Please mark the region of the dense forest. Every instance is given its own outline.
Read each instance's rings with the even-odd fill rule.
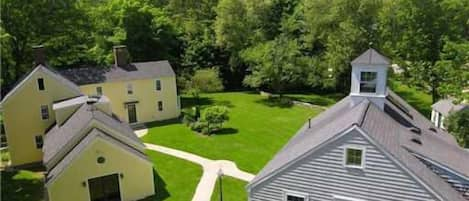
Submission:
[[[103,68],[112,63],[112,46],[126,44],[134,61],[169,60],[176,70],[180,80],[185,80],[199,69],[215,68],[219,71],[226,89],[259,88],[280,93],[287,90],[348,91],[350,61],[369,47],[373,47],[389,57],[405,71],[400,79],[432,94],[434,100],[449,95],[466,99],[469,93],[462,93],[469,85],[469,0],[59,0],[40,0],[36,1],[18,0],[1,0],[1,82],[3,94],[26,73],[32,69],[32,46],[42,44],[47,48],[48,64],[55,68],[73,68],[88,64]]]

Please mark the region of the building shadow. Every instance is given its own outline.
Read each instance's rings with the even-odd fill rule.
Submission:
[[[293,103],[291,99],[287,97],[268,97],[270,98],[265,98],[258,100],[254,101],[257,103],[265,105],[269,107],[270,107],[289,108],[293,106]]]
[[[166,184],[164,180],[161,177],[155,169],[153,169],[153,173],[155,189],[155,195],[149,197],[141,200],[139,201],[162,201],[170,197],[170,194],[166,188]]]
[[[15,201],[31,201],[44,200],[45,191],[44,186],[44,181],[43,176],[39,175],[43,173],[30,172],[25,170],[21,171],[18,171],[0,171],[1,183],[1,192],[2,200]]]

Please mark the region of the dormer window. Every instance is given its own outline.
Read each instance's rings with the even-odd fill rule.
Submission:
[[[44,79],[42,78],[38,78],[37,81],[38,86],[38,90],[43,91],[45,89],[44,84]]]
[[[377,72],[361,72],[360,75],[360,92],[363,93],[376,93],[377,79]]]
[[[344,159],[345,167],[354,168],[363,168],[364,166],[365,158],[364,153],[365,155],[365,149],[362,147],[353,146],[349,146],[345,148]]]

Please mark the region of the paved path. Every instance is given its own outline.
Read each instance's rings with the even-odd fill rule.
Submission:
[[[192,200],[193,201],[210,201],[211,197],[218,175],[220,171],[225,175],[226,175],[249,182],[253,179],[255,175],[239,170],[234,162],[225,160],[210,160],[194,154],[154,144],[144,143],[148,149],[156,151],[170,155],[190,161],[198,164],[202,166],[204,171]]]
[[[146,128],[141,128],[143,129],[134,130],[134,133],[140,138],[147,134],[148,133],[148,129]]]

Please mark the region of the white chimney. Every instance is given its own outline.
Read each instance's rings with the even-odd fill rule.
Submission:
[[[350,95],[352,99],[355,104],[360,102],[365,98],[376,104],[376,105],[382,109],[384,109],[384,104],[387,93],[386,88],[387,90],[387,71],[390,64],[389,59],[380,54],[374,49],[370,48],[358,57],[354,59],[351,63],[352,67],[351,80],[351,90]]]

